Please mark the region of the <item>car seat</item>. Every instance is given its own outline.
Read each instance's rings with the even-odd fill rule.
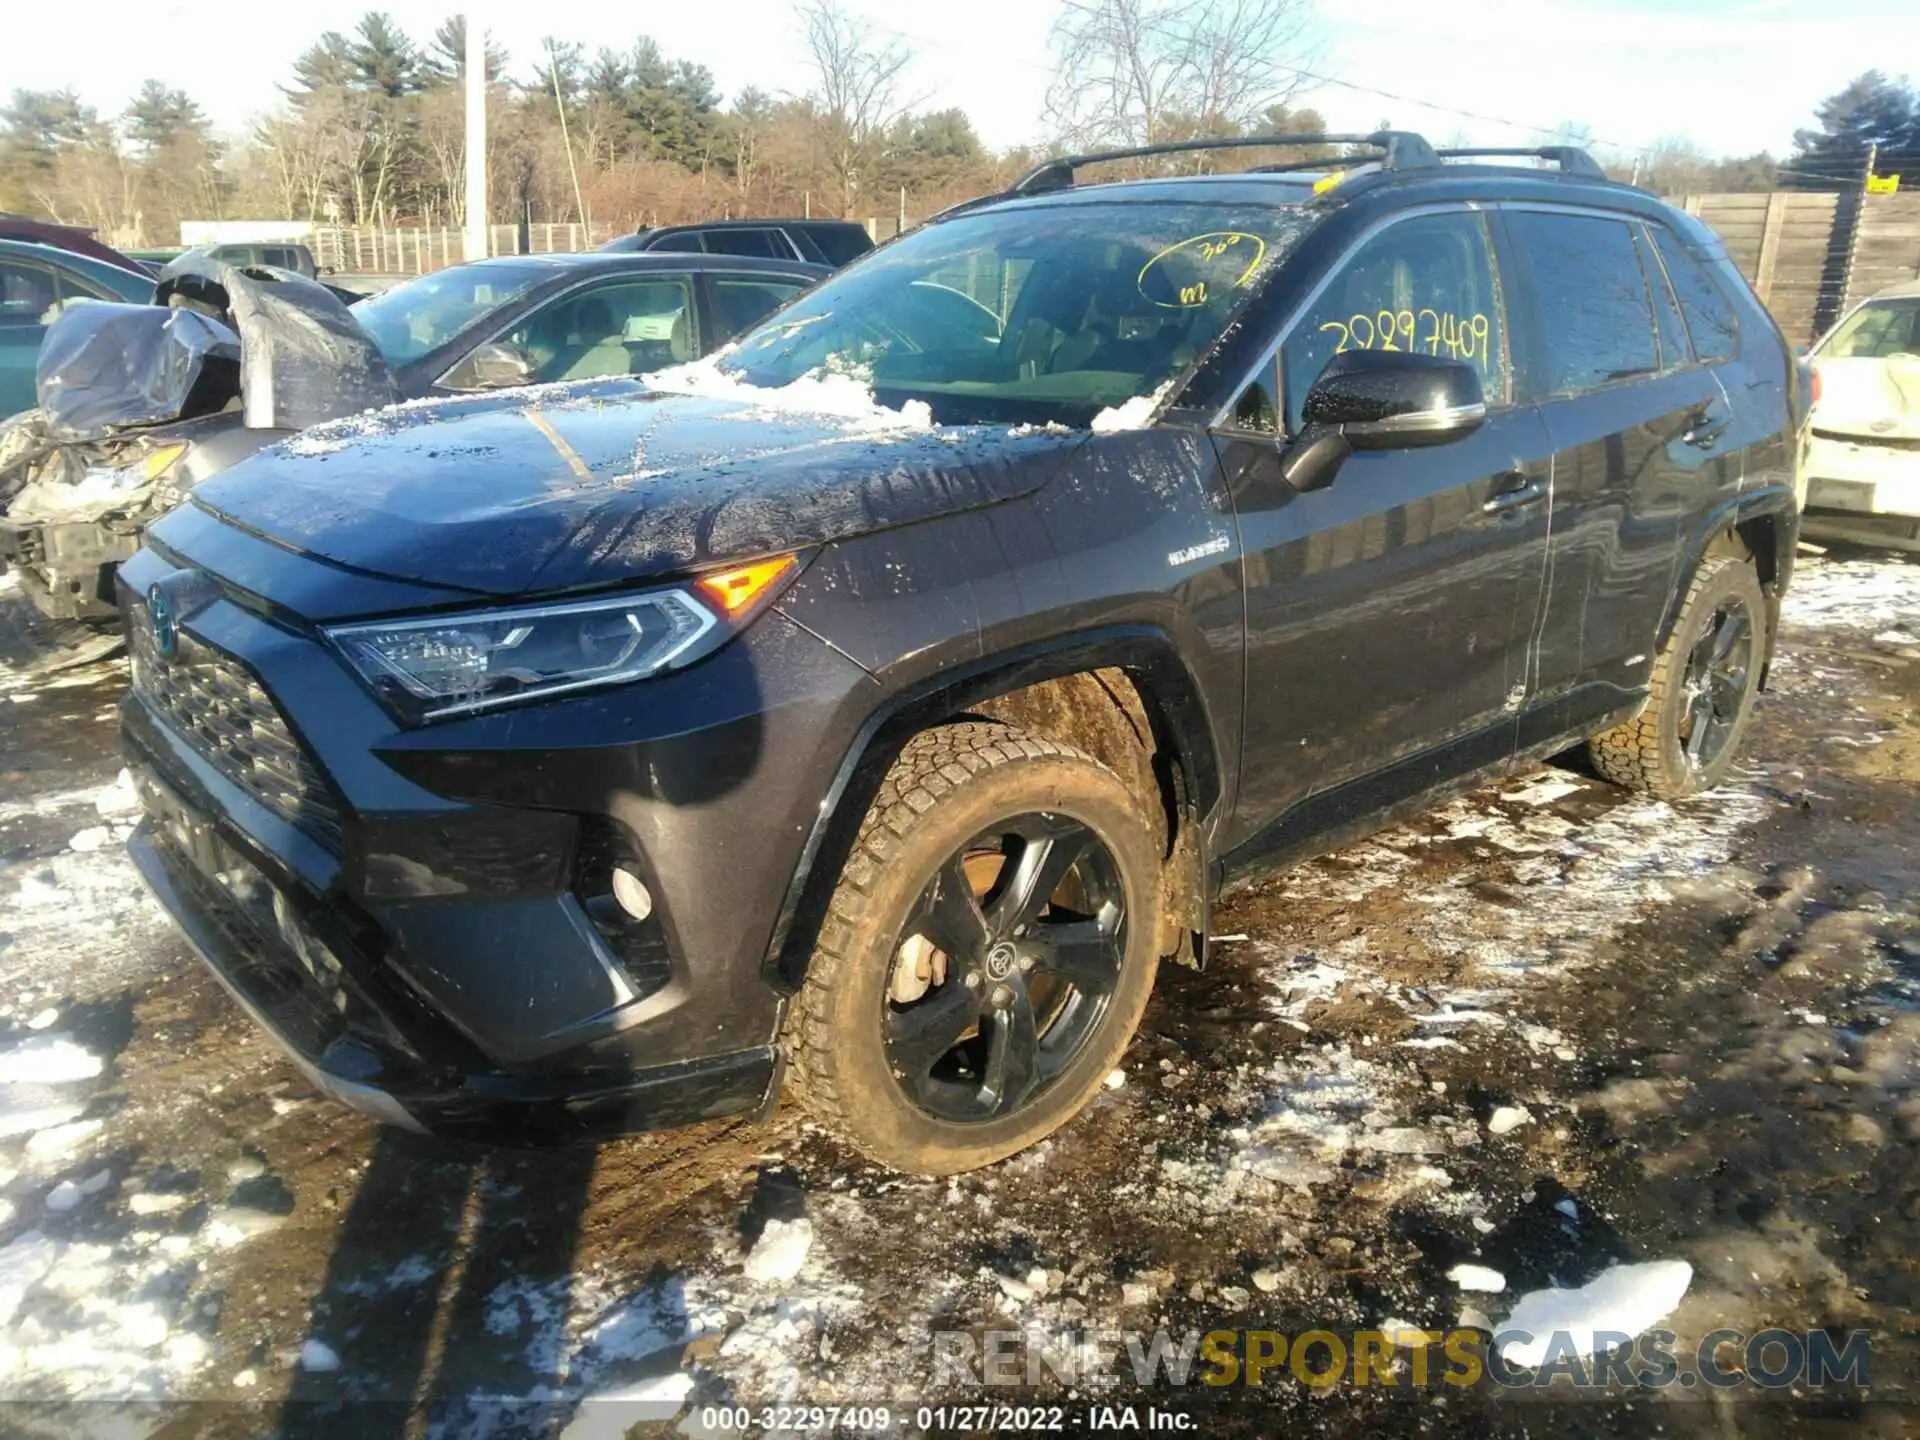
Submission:
[[[554,378],[568,380],[630,374],[631,358],[624,342],[624,326],[615,326],[611,310],[604,299],[588,296],[576,304],[564,354],[564,362]]]

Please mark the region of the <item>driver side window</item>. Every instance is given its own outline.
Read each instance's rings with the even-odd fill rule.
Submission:
[[[1356,252],[1294,325],[1281,351],[1280,373],[1288,434],[1297,432],[1306,393],[1333,355],[1356,349],[1398,350],[1459,360],[1476,366],[1488,405],[1503,404],[1508,394],[1508,353],[1501,296],[1484,219],[1474,212],[1418,216],[1390,226]]]

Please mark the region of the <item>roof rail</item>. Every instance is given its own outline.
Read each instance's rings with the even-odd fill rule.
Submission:
[[[1096,163],[1196,151],[1332,144],[1371,145],[1382,153],[1376,159],[1388,170],[1438,166],[1439,158],[1426,139],[1412,132],[1383,130],[1368,134],[1282,133],[1190,140],[1055,157],[1031,169],[1004,192],[1006,196],[1030,195],[1073,187],[1076,169]]]
[[[1556,163],[1563,174],[1585,178],[1605,180],[1609,178],[1604,170],[1585,149],[1573,146],[1547,146],[1534,148],[1490,147],[1441,149],[1435,153],[1442,159],[1512,157],[1536,158]]]

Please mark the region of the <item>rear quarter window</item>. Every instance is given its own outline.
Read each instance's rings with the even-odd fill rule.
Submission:
[[[1679,300],[1697,359],[1709,362],[1730,359],[1736,351],[1738,331],[1733,305],[1708,271],[1663,224],[1650,226],[1660,258]]]

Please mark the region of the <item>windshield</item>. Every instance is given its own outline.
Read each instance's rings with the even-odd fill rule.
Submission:
[[[487,264],[455,267],[412,279],[353,304],[351,312],[393,368],[405,365],[439,348],[485,314],[526,291],[551,272],[540,267]]]
[[[1818,352],[1830,358],[1868,358],[1883,359],[1898,355],[1920,355],[1920,296],[1866,303],[1843,323]]]
[[[748,384],[777,389],[810,374],[846,373],[870,381],[883,404],[920,398],[945,423],[1047,420],[1084,423],[1102,410],[1154,392],[1212,346],[1259,276],[1304,232],[1307,222],[1298,208],[1134,199],[997,210],[929,224],[831,278],[743,337],[720,368]]]

